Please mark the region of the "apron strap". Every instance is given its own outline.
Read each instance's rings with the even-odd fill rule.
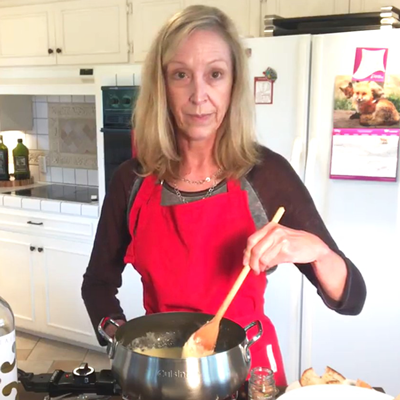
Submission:
[[[230,179],[228,179],[227,182],[227,191],[230,192],[238,192],[242,190],[241,188],[241,184],[240,180]]]
[[[137,193],[130,210],[128,215],[129,225],[129,232],[133,232],[135,222],[140,209],[150,198],[154,190],[155,185],[157,185],[158,178],[152,175],[151,176],[145,177]]]

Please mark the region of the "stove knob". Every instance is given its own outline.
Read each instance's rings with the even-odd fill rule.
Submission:
[[[114,107],[118,105],[119,104],[119,100],[118,97],[111,97],[110,102],[111,106],[115,106]]]
[[[130,106],[131,104],[131,98],[126,96],[124,96],[122,101],[125,106]]]
[[[82,363],[79,367],[73,370],[73,373],[74,379],[77,383],[82,384],[89,384],[95,382],[96,378],[95,372],[93,368],[91,367],[86,363]]]

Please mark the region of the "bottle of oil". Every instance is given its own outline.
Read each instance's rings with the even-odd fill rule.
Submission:
[[[10,306],[4,299],[0,297],[0,399],[15,400],[17,397],[17,386],[18,378],[16,360],[16,351],[15,328],[14,316]]]
[[[5,181],[9,180],[8,158],[8,149],[5,145],[3,141],[3,137],[4,136],[0,135],[0,181]]]
[[[30,179],[29,160],[29,151],[27,147],[22,143],[22,139],[18,139],[18,143],[16,147],[15,147],[13,151],[14,167],[14,175],[16,180]]]

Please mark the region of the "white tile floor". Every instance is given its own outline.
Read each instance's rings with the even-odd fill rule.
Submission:
[[[17,361],[18,367],[26,372],[39,373],[53,372],[56,369],[61,369],[67,372],[79,366],[81,362],[88,362],[94,369],[98,371],[102,369],[110,369],[110,361],[105,353],[101,353],[72,345],[47,339],[39,338],[35,336],[20,332],[17,332]]]

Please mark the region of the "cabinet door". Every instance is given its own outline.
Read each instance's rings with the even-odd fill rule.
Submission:
[[[391,1],[383,0],[350,0],[350,12],[354,13],[363,12],[379,12],[381,7],[390,5],[395,7],[400,8],[400,0],[389,0]]]
[[[30,249],[31,245],[29,241],[29,236],[25,235],[11,235],[8,233],[0,232],[0,294],[10,305],[15,316],[16,326],[34,331],[38,331],[37,326],[37,320],[35,298],[34,256],[34,251]]]
[[[38,277],[43,283],[43,289],[46,299],[46,313],[43,327],[46,333],[55,337],[85,344],[97,345],[98,344],[87,312],[81,296],[81,287],[84,273],[88,264],[91,247],[82,243],[58,240],[50,240],[46,239],[46,245],[39,249],[40,265],[40,271],[38,271]]]
[[[37,65],[50,65],[56,63],[55,48],[54,19],[51,5],[37,5],[33,6],[0,8],[0,66]]]
[[[128,61],[127,5],[125,0],[82,0],[71,2],[63,2],[55,4],[56,36],[58,64],[80,64],[103,63],[119,63]]]
[[[323,0],[325,1],[317,0],[297,1],[289,0],[272,0],[263,3],[263,15],[277,15],[284,18],[314,16],[348,13],[349,11],[349,0]]]
[[[122,277],[122,285],[118,293],[117,297],[123,310],[125,315],[128,320],[144,315],[145,311],[143,303],[143,288],[140,276],[130,263],[125,268]]]
[[[228,0],[185,0],[185,6],[197,4],[202,4],[219,8],[229,16],[235,23],[241,35],[248,37],[249,36],[260,36],[260,0],[234,0],[236,1]]]
[[[158,0],[154,1],[138,0],[133,1],[133,10],[134,14],[133,18],[134,24],[133,31],[134,53],[134,61],[136,62],[144,60],[149,50],[153,40],[164,23],[177,12],[183,8],[183,2],[180,0]]]

